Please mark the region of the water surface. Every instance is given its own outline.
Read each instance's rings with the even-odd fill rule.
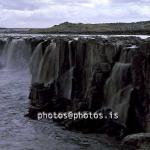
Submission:
[[[68,131],[57,125],[53,122],[49,120],[38,121],[29,119],[24,117],[28,110],[28,105],[29,101],[28,98],[30,83],[30,76],[28,72],[29,71],[17,72],[14,70],[1,69],[0,72],[0,150],[80,150],[78,149],[85,150],[117,150],[115,145],[116,143],[110,138],[105,135],[89,134],[89,135],[78,133]]]

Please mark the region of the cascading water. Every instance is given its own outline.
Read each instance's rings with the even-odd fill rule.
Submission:
[[[6,43],[2,54],[1,57],[3,61],[4,65],[7,69],[11,69],[22,70],[27,69],[29,64],[29,59],[31,55],[31,45],[28,43],[27,43],[25,39],[8,39]]]
[[[37,82],[37,77],[39,68],[40,62],[43,56],[42,47],[42,43],[39,43],[35,49],[31,57],[30,64],[30,71],[32,75],[32,83],[35,82]]]
[[[131,45],[133,46],[128,46],[122,49],[121,54],[121,56],[119,62],[124,63],[131,63],[134,55],[135,55],[135,53],[138,49],[139,48],[135,45]]]
[[[6,62],[7,54],[8,47],[11,41],[11,39],[9,38],[7,39],[1,39],[3,40],[1,41],[6,40],[4,45],[2,46],[1,44],[0,53],[0,61],[1,67],[2,67],[6,66]]]
[[[0,56],[3,52],[3,50],[7,41],[8,40],[4,38],[0,38]]]
[[[59,93],[58,93],[60,97],[65,97],[63,98],[71,99],[72,97],[72,88],[73,82],[72,84],[73,80],[73,75],[74,67],[73,67],[70,69],[65,73],[58,79],[58,86],[59,84],[57,91],[59,91]]]
[[[4,62],[6,68],[0,69],[0,78],[1,82],[0,87],[0,119],[1,123],[0,128],[0,149],[7,150],[16,150],[27,149],[38,150],[45,149],[43,150],[54,149],[60,149],[64,150],[69,149],[92,149],[92,148],[96,150],[100,147],[107,150],[110,149],[116,149],[116,146],[111,144],[114,143],[108,139],[106,135],[87,135],[63,130],[55,125],[52,121],[46,120],[41,121],[31,120],[23,116],[27,112],[28,104],[28,98],[30,83],[30,75],[28,71],[23,71],[28,67],[29,59],[31,59],[30,67],[33,79],[33,81],[39,81],[47,83],[53,80],[58,77],[59,67],[60,50],[55,43],[51,43],[45,47],[43,53],[43,45],[41,41],[33,52],[32,57],[30,51],[31,50],[30,43],[26,42],[26,40],[21,38],[17,39],[9,38],[5,44],[1,55],[0,60]],[[59,79],[61,87],[64,91],[59,91],[63,93],[62,97],[71,98],[71,91],[70,91],[72,83],[72,72],[73,70],[71,60],[71,54],[70,57],[70,69],[63,74]]]
[[[72,60],[73,54],[71,46],[72,42],[72,41],[71,39],[68,43],[69,53],[69,61],[70,69],[73,65],[73,58]]]
[[[132,89],[131,68],[131,64],[117,63],[116,63],[112,70],[112,71],[111,75],[106,82],[104,89],[105,99],[105,106],[106,106],[112,109],[113,111],[118,113],[119,115],[119,117],[123,123],[127,123],[126,122],[128,111],[129,105],[131,93],[133,88]]]
[[[30,67],[32,75],[32,81],[33,83],[38,82],[48,84],[52,83],[55,80],[57,80],[59,72],[59,62],[60,54],[59,44],[56,48],[56,43],[52,41],[43,51],[42,43],[40,43],[36,48],[31,58],[31,62]],[[58,80],[58,85],[60,82],[60,85],[58,89],[57,89],[60,96],[70,99],[71,99],[72,86],[72,82],[73,72],[74,67],[72,66],[71,49],[69,46],[70,45],[70,41],[68,44],[69,50],[69,56],[66,58],[69,59],[69,65],[70,69],[65,73],[61,75]],[[63,56],[63,52],[62,50],[62,54]],[[64,56],[66,54],[65,52]],[[43,52],[44,50],[44,54]]]
[[[54,78],[57,78],[58,70],[58,64],[57,66],[58,62],[56,60],[56,43],[52,42],[52,43],[49,44],[51,45],[48,45],[43,56],[40,61],[39,65],[39,69],[37,74],[37,78],[39,82],[46,83],[48,83],[54,80]]]
[[[0,143],[4,150],[10,149],[14,150],[19,149],[34,149],[38,150],[43,149],[62,149],[93,149],[97,150],[101,147],[106,150],[111,149],[116,149],[116,146],[113,147],[112,142],[102,135],[87,135],[74,133],[62,130],[50,121],[48,120],[40,121],[32,120],[22,117],[27,111],[28,103],[27,99],[30,82],[29,72],[25,73],[21,71],[27,68],[29,63],[32,76],[32,83],[38,82],[39,83],[50,83],[56,80],[56,93],[58,100],[63,100],[59,97],[66,99],[65,98],[76,104],[77,108],[81,108],[77,105],[86,107],[89,102],[88,97],[91,101],[91,107],[97,105],[96,110],[101,109],[101,104],[112,109],[114,112],[118,112],[119,117],[122,122],[126,124],[128,109],[135,108],[142,103],[137,103],[133,98],[133,94],[137,92],[133,83],[133,73],[135,74],[137,69],[134,68],[132,62],[135,47],[132,47],[133,51],[127,53],[118,48],[110,41],[98,39],[97,40],[81,39],[75,41],[67,38],[55,38],[54,40],[44,39],[38,39],[27,40],[23,38],[8,38],[2,47],[0,61],[4,62],[6,69],[0,69],[0,77],[1,81],[0,88],[1,99],[0,112],[2,112],[0,115],[2,123],[2,128],[0,128]],[[31,48],[32,46],[37,48],[32,49],[33,54],[31,54]],[[149,76],[149,71],[147,71],[147,79]],[[35,41],[32,43],[28,42],[30,41]],[[47,89],[46,85],[43,89]],[[111,65],[114,68],[111,70]],[[73,100],[75,96],[75,103]],[[138,65],[137,61],[135,64]],[[117,59],[115,58],[117,54]],[[100,129],[98,126],[96,128]]]

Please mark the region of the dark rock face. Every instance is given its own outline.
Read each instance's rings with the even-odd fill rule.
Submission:
[[[124,138],[122,142],[122,146],[121,150],[148,150],[150,147],[150,134],[148,133],[138,133],[140,134],[136,134],[130,135]]]
[[[109,63],[100,63],[98,64],[97,64],[93,66],[92,75],[91,81],[89,89],[89,93],[87,95],[88,102],[89,108],[89,110],[94,111],[95,111],[101,108],[101,107],[104,102],[103,99],[104,101],[104,93],[103,91],[105,83],[110,73],[111,69],[111,67]]]
[[[60,122],[67,128],[81,130],[85,132],[105,132],[112,136],[122,137],[127,134],[148,131],[149,125],[146,121],[149,114],[150,86],[150,41],[132,37],[124,38],[114,38],[104,39],[100,38],[90,39],[79,38],[78,40],[71,38],[63,37],[65,38],[53,38],[40,42],[33,52],[31,59],[32,84],[30,93],[31,107],[28,115],[32,118],[36,118],[36,114],[41,111],[52,112],[61,112],[74,111],[72,112],[85,111],[96,112],[98,111],[103,112],[105,107],[107,114],[110,110],[113,112],[117,112],[119,116],[119,119],[106,119],[96,120],[86,119],[88,120],[79,119],[75,121],[71,120],[61,120]]]
[[[4,39],[0,39],[0,58],[1,56],[3,53],[3,52],[6,42]],[[4,66],[3,62],[1,60],[0,62],[0,68],[3,68]]]
[[[2,53],[2,51],[5,45],[6,41],[1,39],[0,40],[0,56]]]

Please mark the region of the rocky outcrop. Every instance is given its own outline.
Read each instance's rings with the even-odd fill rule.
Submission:
[[[5,45],[6,41],[4,39],[0,39],[0,55],[1,55]]]
[[[2,60],[1,56],[3,53],[6,42],[6,40],[4,39],[0,39],[0,57]],[[0,69],[4,66],[3,61],[0,60]]]
[[[105,39],[101,38],[89,39],[91,38],[82,38],[76,39],[68,37],[58,37],[56,38],[52,38],[45,40],[39,42],[32,54],[30,68],[32,75],[32,84],[29,98],[31,101],[31,105],[28,116],[32,118],[36,118],[38,112],[44,111],[49,112],[62,112],[71,111],[76,112],[81,111],[100,112],[109,113],[110,111],[118,113],[119,119],[113,119],[91,120],[65,120],[58,121],[69,129],[76,129],[88,132],[104,132],[118,137],[122,137],[128,134],[142,132],[147,132],[150,124],[146,122],[149,114],[150,86],[150,41],[132,37],[120,38],[122,37]]]
[[[122,142],[121,150],[148,150],[150,147],[150,134],[148,133],[138,133],[140,134],[136,134],[130,135],[124,138]]]

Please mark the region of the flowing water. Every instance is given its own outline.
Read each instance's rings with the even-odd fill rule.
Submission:
[[[11,33],[7,34],[9,33],[4,34],[6,33],[0,33],[0,37],[11,37],[9,36],[14,37],[35,37],[39,36],[37,37],[53,36],[53,37],[60,36],[65,37],[63,36],[68,36],[68,34],[23,34]],[[69,34],[69,36],[82,37],[89,37],[87,38],[92,37],[101,37],[105,38],[112,37],[126,37],[130,36],[139,37],[143,39],[149,38],[150,36],[148,35],[112,35],[114,34],[110,35],[103,35],[99,34],[101,35],[95,34],[97,35],[92,35],[84,34],[86,35],[82,34]]]
[[[31,76],[28,70],[24,68],[22,71],[22,63],[24,63],[24,58],[20,57],[23,54],[19,51],[25,52],[26,48],[22,47],[22,44],[26,44],[21,40],[18,40],[18,44],[16,40],[13,40],[11,44],[7,47],[6,60],[6,67],[0,69],[0,150],[61,150],[80,150],[78,149],[85,150],[113,150],[117,149],[114,141],[105,135],[89,134],[84,134],[67,131],[50,120],[44,120],[40,121],[34,120],[24,117],[28,110],[29,101],[28,98],[31,79]],[[14,61],[20,58],[20,62]],[[20,55],[14,55],[14,53],[19,54]],[[17,67],[19,64],[19,69]]]
[[[104,135],[87,135],[79,133],[70,132],[62,129],[62,127],[56,125],[56,124],[49,120],[38,121],[29,119],[24,117],[24,115],[28,109],[28,95],[30,83],[30,74],[26,71],[21,72],[17,72],[14,70],[8,70],[2,69],[0,72],[0,150],[59,150],[59,149],[63,150],[67,150],[92,149],[103,150],[116,149],[114,144],[112,145],[112,141]]]

